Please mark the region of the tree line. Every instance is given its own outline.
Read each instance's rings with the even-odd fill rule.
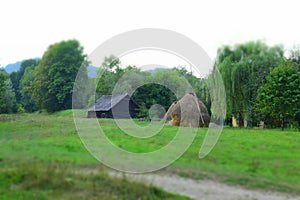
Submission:
[[[83,53],[83,48],[77,40],[71,40],[67,41],[63,41],[49,46],[49,47],[40,60],[30,59],[23,61],[19,70],[10,74],[7,74],[3,71],[1,72],[2,80],[5,84],[0,88],[5,92],[1,92],[1,106],[0,113],[25,112],[33,112],[41,109],[45,109],[49,112],[53,112],[66,109],[70,109],[72,104],[72,94],[74,81],[78,70],[85,61],[86,56]],[[86,80],[88,80],[87,73],[86,74]]]
[[[50,45],[40,60],[30,59],[23,61],[18,71],[8,74],[3,70],[0,71],[0,113],[32,112],[43,109],[49,112],[53,112],[72,108],[72,96],[73,90],[83,87],[85,92],[80,98],[82,103],[79,107],[91,106],[97,98],[103,95],[112,93],[118,80],[127,73],[134,72],[129,79],[125,81],[119,92],[126,92],[130,86],[136,84],[141,76],[149,82],[136,90],[132,95],[135,101],[140,105],[139,116],[146,116],[149,108],[154,104],[160,104],[166,109],[177,99],[174,93],[168,88],[160,84],[156,84],[151,82],[162,82],[172,84],[176,87],[181,87],[183,80],[187,80],[196,94],[210,110],[211,102],[207,81],[214,78],[212,73],[205,78],[198,78],[184,68],[176,67],[168,70],[164,69],[158,70],[154,73],[147,71],[142,71],[134,66],[121,66],[120,60],[113,56],[106,57],[102,64],[101,69],[98,73],[99,78],[89,78],[87,74],[87,67],[89,63],[83,52],[83,48],[77,40],[69,40]],[[300,121],[300,93],[299,89],[300,77],[300,54],[298,49],[290,51],[288,56],[284,56],[284,50],[282,46],[269,46],[259,40],[231,46],[225,45],[218,49],[213,71],[219,70],[225,87],[227,112],[226,119],[228,125],[234,116],[242,127],[246,121],[248,126],[256,126],[260,121],[264,121],[268,126],[279,126],[283,128],[286,123],[299,127]],[[78,70],[82,70],[80,83],[73,87]],[[96,93],[90,88],[97,81]]]
[[[218,55],[214,66],[219,69],[223,79],[226,91],[227,111],[227,118],[235,117],[242,126],[245,121],[248,126],[256,126],[260,121],[264,121],[269,126],[276,126],[280,125],[282,128],[288,123],[299,127],[300,119],[300,93],[299,88],[300,82],[300,56],[299,49],[290,50],[289,56],[284,57],[284,50],[282,46],[274,46],[270,47],[260,41],[244,43],[233,46],[224,46],[218,50]]]

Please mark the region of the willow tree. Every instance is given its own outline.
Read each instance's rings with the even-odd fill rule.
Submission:
[[[256,125],[256,114],[254,110],[254,107],[258,89],[260,87],[272,68],[276,67],[283,57],[283,50],[281,46],[276,46],[270,47],[260,41],[255,42],[249,42],[232,46],[225,46],[219,49],[215,65],[218,67],[222,76],[224,83],[226,92],[227,104],[227,116],[229,117],[234,116],[238,118],[241,117],[247,120],[249,126]]]

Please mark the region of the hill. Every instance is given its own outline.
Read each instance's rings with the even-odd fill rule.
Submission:
[[[21,65],[22,61],[18,61],[18,62],[6,65],[4,68],[4,70],[8,73],[10,73],[18,71]]]
[[[20,69],[21,65],[21,63],[24,61],[17,61],[19,62],[9,64],[4,67],[4,70],[8,73],[16,72]],[[91,78],[95,78],[97,76],[97,72],[98,68],[93,66],[88,66],[88,76]],[[39,58],[34,58],[37,59],[41,59]]]

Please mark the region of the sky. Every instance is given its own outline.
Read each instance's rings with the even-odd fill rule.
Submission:
[[[188,37],[201,46],[213,60],[216,56],[218,48],[227,44],[231,45],[252,40],[262,40],[269,45],[283,44],[287,50],[295,45],[300,44],[299,12],[299,6],[296,0],[275,1],[247,0],[243,1],[229,0],[223,1],[209,0],[205,1],[193,0],[180,1],[172,0],[153,0],[149,1],[133,0],[108,0],[104,1],[80,0],[75,1],[67,0],[36,0],[1,0],[0,5],[0,66],[30,58],[41,57],[49,45],[63,40],[72,39],[79,40],[86,54],[90,53],[105,41],[118,34],[135,29],[146,28],[160,28],[175,31]],[[139,60],[142,56],[130,56],[123,62],[130,64],[142,64],[143,60]],[[175,58],[170,64],[181,64]]]

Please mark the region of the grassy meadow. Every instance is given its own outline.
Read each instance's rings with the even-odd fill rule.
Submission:
[[[46,199],[50,198],[65,199],[96,199],[100,197],[107,199],[186,199],[181,196],[167,193],[150,185],[133,183],[125,177],[121,178],[113,178],[107,175],[108,168],[100,164],[84,147],[76,131],[71,110],[50,114],[41,113],[10,115],[0,115],[0,199]],[[225,127],[217,144],[209,155],[203,159],[198,159],[198,153],[207,129],[203,128],[199,130],[193,143],[183,156],[171,165],[159,172],[163,173],[173,173],[186,177],[197,179],[212,179],[229,184],[258,189],[279,191],[300,195],[300,133],[292,130],[281,131],[276,129],[266,130]],[[149,139],[134,139],[122,132],[111,119],[99,119],[103,129],[112,142],[124,149],[134,152],[149,152],[160,148],[169,142],[174,136],[178,127],[165,126],[159,134]],[[144,126],[148,122],[137,122]]]

